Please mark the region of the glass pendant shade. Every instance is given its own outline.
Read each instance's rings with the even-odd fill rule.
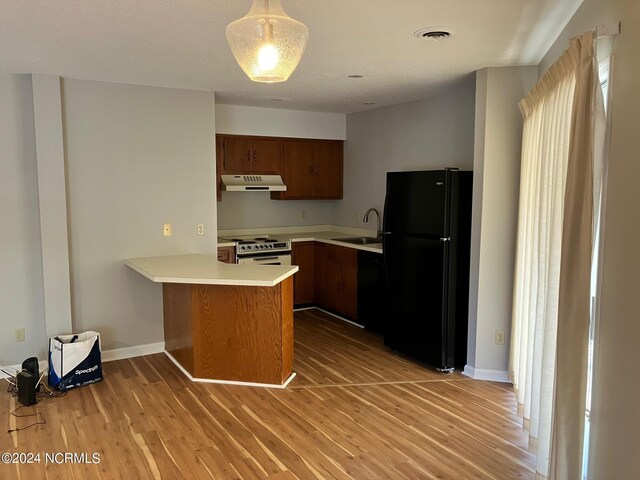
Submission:
[[[307,26],[287,15],[282,8],[280,0],[254,0],[251,9],[244,17],[229,24],[226,29],[226,36],[233,55],[240,66],[250,79],[257,82],[273,83],[286,81],[299,63],[306,47],[309,34]]]

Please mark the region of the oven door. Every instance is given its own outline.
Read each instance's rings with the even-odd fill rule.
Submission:
[[[260,255],[246,256],[238,257],[237,264],[269,265],[291,265],[291,256],[290,252],[285,254],[280,254],[276,255],[272,254]]]

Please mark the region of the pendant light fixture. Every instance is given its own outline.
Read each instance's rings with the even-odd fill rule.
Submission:
[[[253,0],[253,4],[249,12],[244,17],[229,24],[226,29],[226,36],[233,55],[240,66],[250,79],[257,82],[273,83],[286,81],[297,66],[304,52],[309,34],[307,26],[300,22],[288,16],[282,8],[280,0]]]

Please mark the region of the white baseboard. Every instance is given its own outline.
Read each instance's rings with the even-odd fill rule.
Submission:
[[[294,371],[282,385],[276,384],[269,384],[248,382],[225,380],[194,378],[169,352],[165,351],[166,356],[181,370],[183,374],[193,382],[209,383],[242,386],[246,386],[264,388],[285,389],[291,381],[295,378],[296,374]]]
[[[165,351],[165,343],[162,342],[157,343],[127,347],[103,351],[101,354],[102,358],[102,362],[107,362],[148,355],[162,353]]]
[[[496,382],[511,383],[509,379],[509,375],[507,371],[494,370],[486,369],[477,369],[474,367],[466,364],[462,373],[462,374],[466,376],[477,380],[496,381]]]
[[[342,321],[350,324],[359,328],[364,329],[364,325],[356,323],[337,314],[316,306],[313,307],[308,307],[311,308],[309,309],[314,308],[323,312],[324,313],[334,317]],[[299,310],[303,310],[305,309],[301,309]]]
[[[164,342],[158,342],[160,343],[149,344],[102,351],[101,353],[102,363],[113,361],[160,353],[165,352],[165,346]],[[16,365],[0,366],[1,369],[13,376],[16,372],[21,370],[21,364]],[[39,360],[39,372],[48,371],[48,360]],[[9,376],[2,371],[0,371],[0,379],[6,378]]]

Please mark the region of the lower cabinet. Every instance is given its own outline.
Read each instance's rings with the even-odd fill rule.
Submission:
[[[327,248],[325,284],[325,306],[330,309],[345,315],[350,318],[357,319],[357,277],[358,273],[357,256],[357,250],[345,247],[330,245]]]
[[[236,263],[235,254],[235,247],[232,246],[228,247],[218,247],[217,256],[218,261],[225,263]]]
[[[314,285],[315,281],[315,242],[294,242],[292,245],[292,263],[298,266],[299,270],[294,276],[294,304],[298,305],[314,303],[315,299]]]
[[[358,279],[357,250],[349,248],[312,242],[295,242],[292,246],[292,263],[299,266],[299,270],[294,277],[294,305],[314,304],[328,309],[352,319],[357,319],[357,283]]]
[[[326,305],[326,260],[327,248],[326,244],[320,243],[315,243],[314,250],[314,300],[317,305]]]

